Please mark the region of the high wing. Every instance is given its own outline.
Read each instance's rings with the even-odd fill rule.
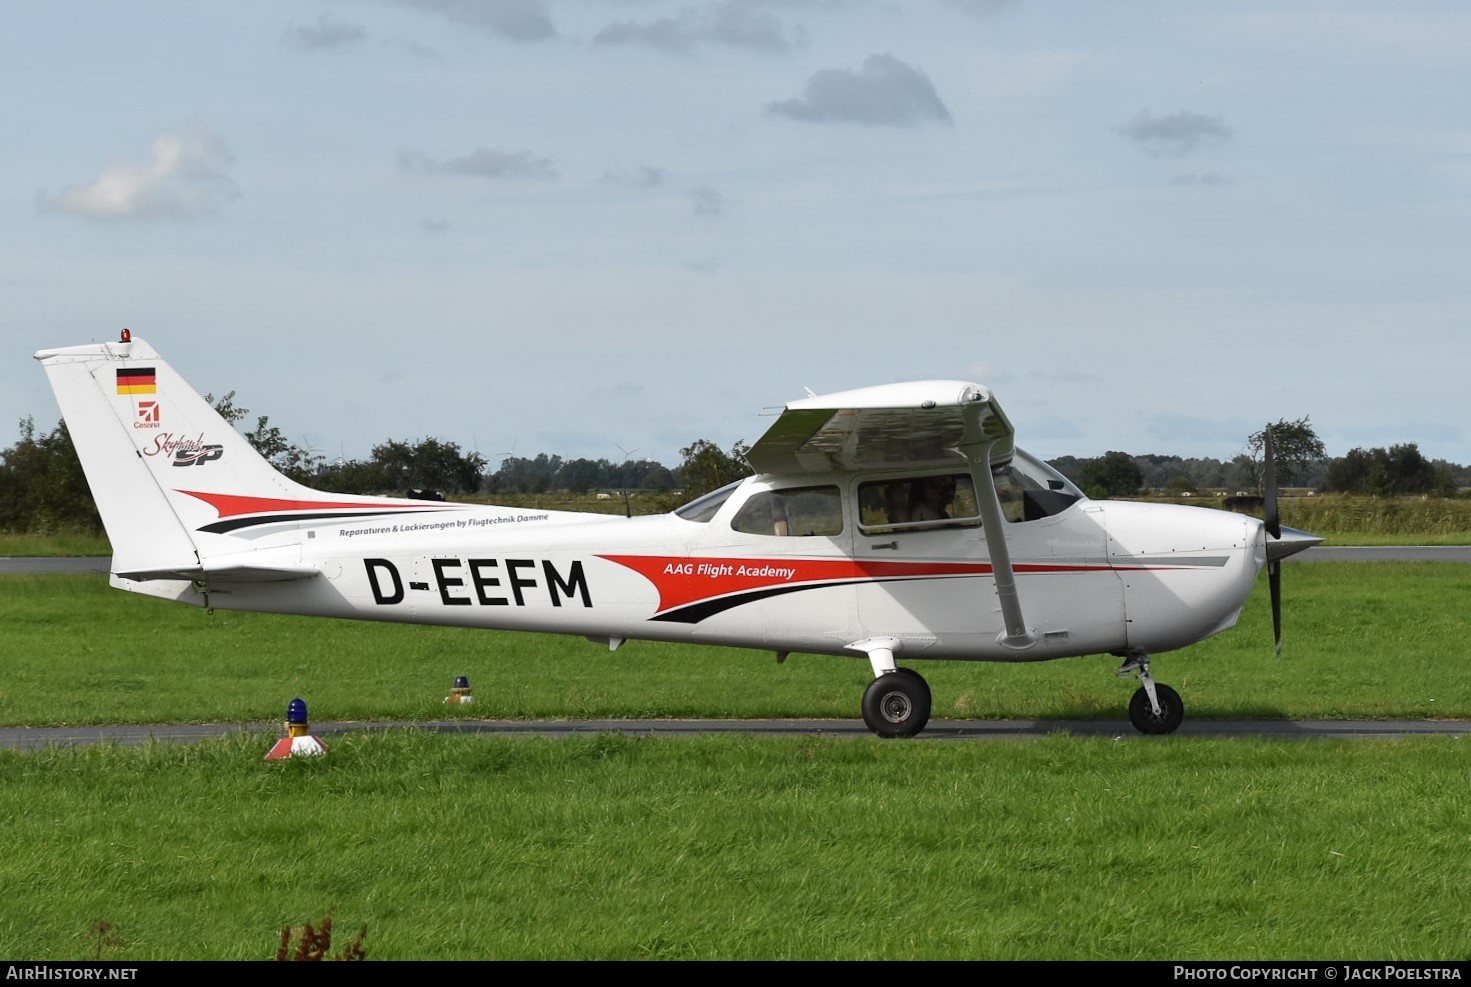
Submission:
[[[776,421],[748,451],[746,459],[758,473],[834,472],[898,468],[953,467],[962,463],[985,462],[994,467],[1012,459],[1015,430],[986,387],[953,379],[880,385],[807,398],[788,403]]]
[[[1036,632],[1027,625],[1019,601],[1007,541],[1007,531],[992,469],[1010,462],[1014,454],[1014,428],[985,386],[959,380],[934,380],[883,385],[806,398],[788,404],[774,424],[747,452],[747,462],[760,473],[834,472],[887,469],[967,466],[974,482],[997,595],[1005,626],[997,641],[1019,652],[1036,644]],[[852,644],[870,653],[876,671],[893,664],[888,641]]]

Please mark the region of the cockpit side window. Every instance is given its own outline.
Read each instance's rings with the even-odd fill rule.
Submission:
[[[835,484],[763,491],[755,494],[743,505],[730,524],[735,531],[750,534],[787,537],[840,535],[843,529],[842,503],[839,489]]]
[[[860,484],[858,490],[861,511],[860,530],[868,536],[946,527],[977,527],[981,524],[974,487],[970,476],[964,472],[888,479]]]
[[[976,491],[968,472],[885,479],[858,484],[861,533],[874,536],[950,527],[978,527],[981,523]],[[1075,503],[1086,499],[1082,492],[1058,472],[1018,448],[1009,462],[991,469],[1003,517],[1010,522],[1034,521],[1059,514]]]

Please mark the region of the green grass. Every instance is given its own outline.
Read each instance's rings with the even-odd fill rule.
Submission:
[[[21,533],[0,532],[0,557],[105,557],[111,555],[110,543],[104,535],[79,533],[49,534],[45,535]]]
[[[278,722],[294,695],[306,699],[315,720],[589,717],[856,717],[870,671],[863,659],[795,654],[779,666],[769,652],[631,640],[615,653],[581,638],[202,610],[109,589],[103,577],[82,575],[0,576],[0,725],[180,722]],[[1285,563],[1284,652],[1274,657],[1266,581],[1261,579],[1236,628],[1184,650],[1154,656],[1154,676],[1180,691],[1190,718],[1471,718],[1471,567],[1450,563]],[[1097,656],[1038,663],[913,662],[933,687],[936,718],[1121,718],[1135,680],[1114,678],[1118,658]],[[475,705],[448,708],[443,701],[458,674],[470,677]]]
[[[1,859],[0,957],[64,960],[270,959],[284,927],[334,918],[338,949],[365,925],[367,959],[1464,960],[1471,947],[1470,736],[1378,740],[1053,737],[1005,741],[798,737],[451,736],[412,729],[331,734],[326,757],[264,763],[278,729],[185,745],[100,746],[0,754]],[[577,638],[203,611],[111,590],[99,576],[0,576],[0,724],[223,721],[279,723],[292,695],[309,699],[313,721],[517,717],[856,717],[868,667],[859,659],[795,655],[779,666],[764,652],[630,642],[615,654]],[[1154,661],[1155,676],[1180,690],[1190,717],[1471,718],[1471,566],[1429,563],[1289,564],[1285,566],[1286,648],[1274,658],[1264,579],[1237,629]],[[1120,720],[1134,681],[1114,679],[1115,658],[1099,656],[1033,664],[916,663],[934,687],[937,717],[1103,717]],[[476,705],[446,708],[442,701],[456,674],[471,677]]]
[[[1471,532],[1457,531],[1439,534],[1398,534],[1390,533],[1329,531],[1328,535],[1321,535],[1324,546],[1462,546],[1471,545]]]
[[[954,743],[818,738],[453,738],[407,731],[339,737],[326,757],[267,765],[260,759],[271,738],[236,738],[183,747],[95,748],[0,756],[0,808],[8,822],[0,885],[16,890],[0,908],[0,956],[33,959],[91,958],[98,950],[87,930],[107,921],[113,960],[271,958],[282,927],[332,917],[343,939],[366,925],[367,959],[1002,959],[1465,959],[1471,865],[1465,821],[1471,806],[1466,740],[1252,742],[1177,738]]]
[[[1278,504],[1281,523],[1321,536],[1327,545],[1471,545],[1471,498],[1403,497],[1384,498],[1341,494],[1282,496]],[[1222,508],[1221,497],[1166,498],[1167,501],[1193,506]]]
[[[1279,503],[1282,523],[1324,536],[1331,544],[1471,544],[1471,498],[1450,498],[1412,497],[1380,498],[1344,495],[1321,495],[1313,497],[1284,499]],[[1386,542],[1364,541],[1366,537],[1392,539]]]

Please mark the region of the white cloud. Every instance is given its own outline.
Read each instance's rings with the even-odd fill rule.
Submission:
[[[555,37],[557,33],[543,0],[396,0],[397,3],[444,17],[452,21],[481,29],[508,40],[522,42],[540,41]]]
[[[319,50],[335,48],[361,41],[366,37],[366,31],[358,25],[339,20],[330,14],[322,14],[315,24],[299,27],[294,24],[283,33],[281,43],[286,46],[306,50]]]
[[[224,140],[194,116],[183,127],[158,134],[151,146],[153,161],[144,165],[123,162],[107,166],[94,183],[65,189],[58,195],[37,192],[37,205],[42,211],[72,214],[95,220],[116,221],[139,219],[194,219],[210,215],[239,196],[238,186],[227,172],[234,160]]]
[[[828,69],[817,71],[806,82],[802,96],[769,104],[767,112],[807,122],[912,127],[927,123],[952,123],[950,115],[927,75],[890,54],[876,54],[868,56],[860,70]]]
[[[603,181],[609,184],[650,189],[663,186],[669,177],[668,170],[660,167],[642,164],[631,170],[623,168],[610,169],[603,175]]]
[[[1223,143],[1233,135],[1233,131],[1220,116],[1211,116],[1180,110],[1174,113],[1158,116],[1145,109],[1128,123],[1117,128],[1121,135],[1140,144],[1148,153],[1156,155],[1184,155],[1207,145]]]
[[[749,0],[725,0],[702,7],[684,7],[677,15],[644,22],[622,21],[608,24],[595,35],[594,43],[603,45],[640,44],[671,52],[686,53],[701,45],[718,45],[784,53],[805,46],[807,39],[805,29],[799,26],[788,30],[773,14]]]
[[[1227,177],[1218,173],[1204,172],[1206,173],[1186,173],[1175,176],[1169,183],[1176,186],[1189,187],[1222,187],[1232,185],[1231,180]]]
[[[1001,12],[1013,5],[1014,0],[948,0],[949,5],[969,15],[980,17],[988,17]]]
[[[694,214],[698,216],[720,216],[725,212],[727,200],[719,191],[708,186],[700,186],[687,190],[692,203]]]
[[[481,147],[463,157],[439,161],[432,159],[418,151],[404,150],[399,153],[400,166],[404,171],[423,175],[456,174],[498,179],[525,180],[551,180],[559,177],[551,159],[534,155],[528,151],[505,152]]]

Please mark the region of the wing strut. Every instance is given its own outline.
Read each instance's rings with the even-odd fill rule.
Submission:
[[[998,440],[1006,437],[986,407],[982,405],[967,409],[967,417],[974,415],[986,416],[976,423],[983,439],[962,444],[960,448],[966,456],[977,492],[977,500],[993,573],[994,583],[1004,622],[1004,630],[996,639],[1001,646],[1020,651],[1034,646],[1038,639],[1033,629],[1027,626],[1016,589],[1015,575],[1006,541],[1006,522],[1003,514],[992,468],[992,452]]]

